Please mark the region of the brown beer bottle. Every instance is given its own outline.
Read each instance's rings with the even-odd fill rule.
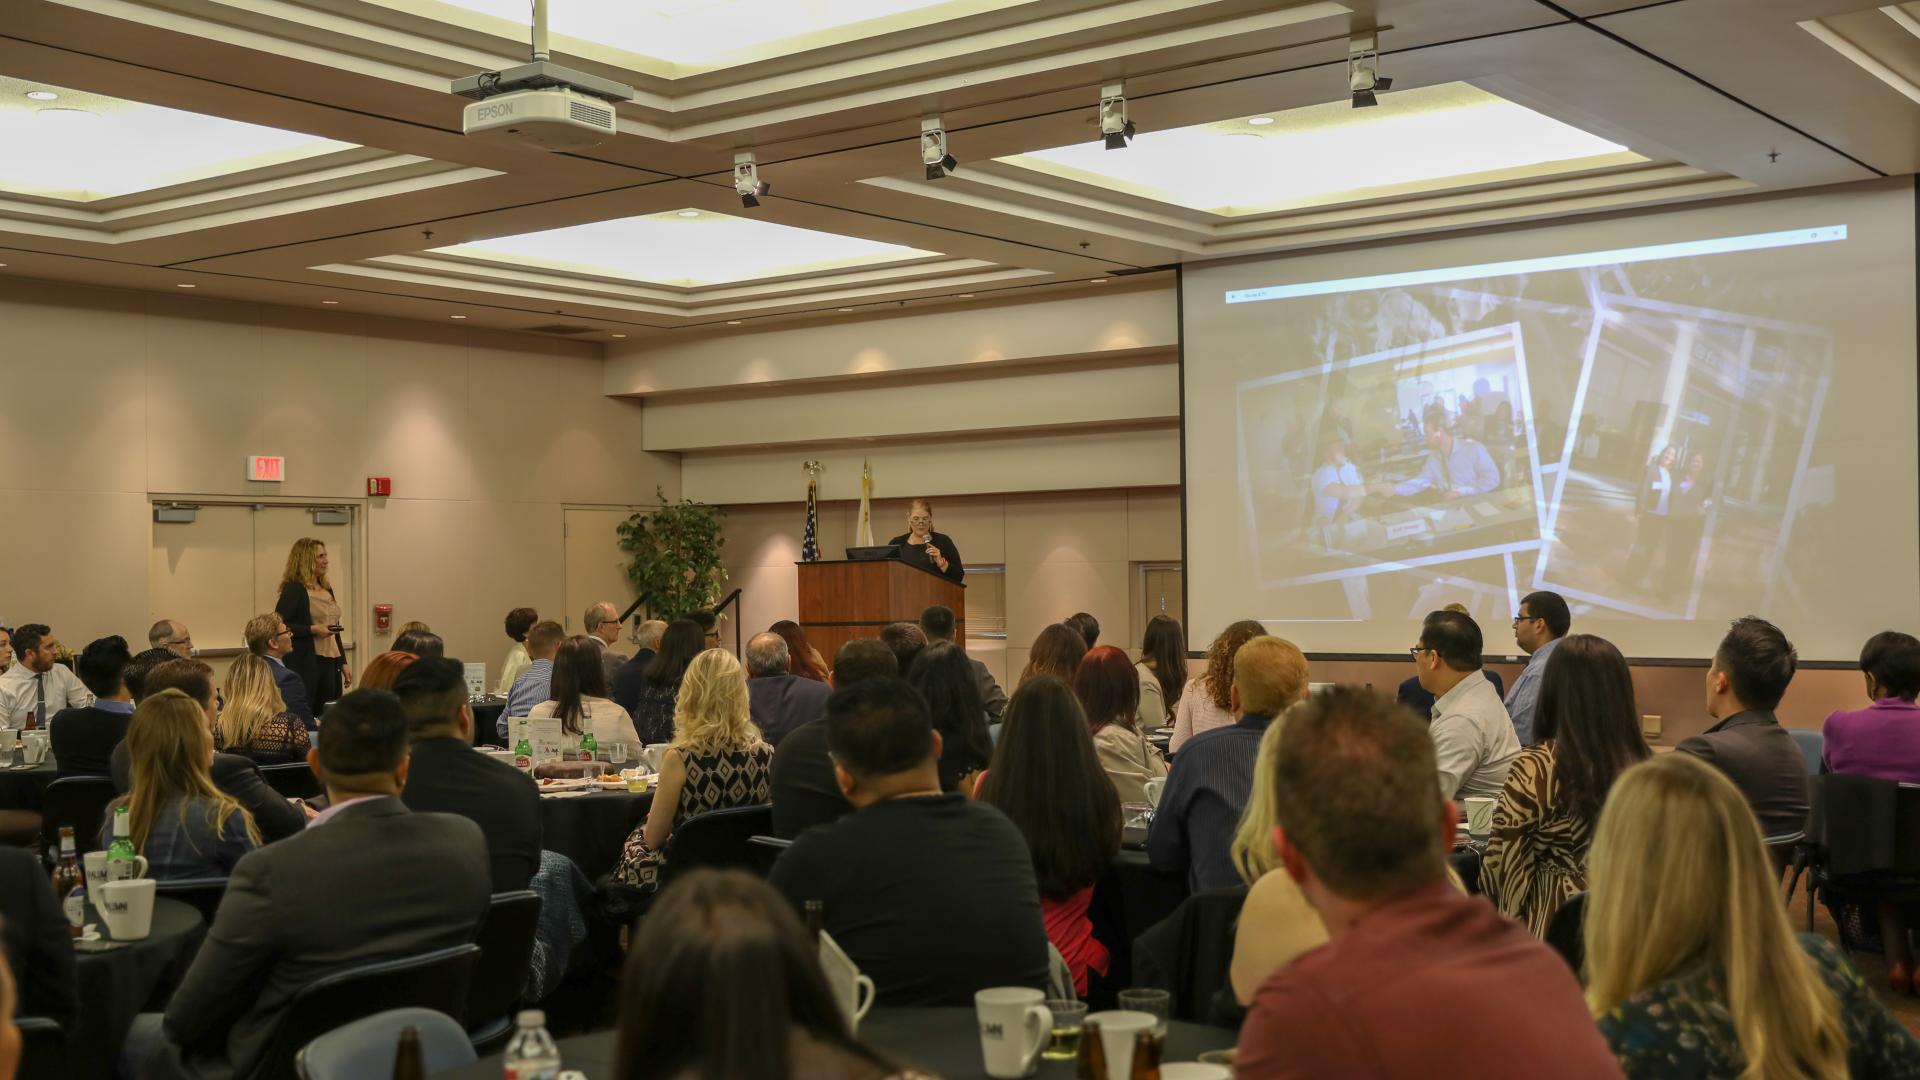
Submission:
[[[1161,1074],[1160,1066],[1161,1042],[1150,1029],[1136,1032],[1129,1076],[1129,1080],[1160,1080]]]
[[[1109,1080],[1099,1022],[1087,1019],[1082,1029],[1076,1062],[1075,1080]]]
[[[808,937],[817,943],[824,929],[824,906],[821,900],[807,900],[804,904],[804,911],[805,927]]]
[[[422,1050],[418,1029],[411,1026],[401,1029],[392,1074],[392,1080],[426,1080]]]
[[[73,826],[61,826],[59,830],[60,853],[59,858],[51,878],[53,893],[61,901],[63,912],[68,919],[71,936],[78,937],[82,934],[87,900],[84,871],[77,857],[75,832]]]

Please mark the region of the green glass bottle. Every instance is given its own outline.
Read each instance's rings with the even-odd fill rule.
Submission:
[[[522,771],[531,774],[533,768],[532,749],[529,739],[523,735],[519,740],[514,750],[514,766]]]
[[[115,809],[113,823],[113,838],[107,850],[108,880],[123,880],[137,877],[136,863],[137,853],[132,841],[129,809],[125,804]]]
[[[597,752],[597,740],[589,729],[583,735],[580,745],[584,760],[593,761]]]

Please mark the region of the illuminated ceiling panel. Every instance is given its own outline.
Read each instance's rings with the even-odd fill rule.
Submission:
[[[1140,133],[1129,149],[1109,151],[1094,141],[1000,159],[1002,163],[1151,200],[1232,217],[1435,190],[1645,160],[1624,147],[1462,82],[1380,94],[1377,107],[1356,109],[1344,98],[1327,104],[1171,130]]]
[[[935,257],[937,253],[735,216],[689,209],[587,224],[434,249],[437,254],[535,267],[560,272],[695,288],[759,279],[844,270]]]
[[[354,149],[354,145],[295,132],[0,76],[0,190],[71,202],[91,202]]]

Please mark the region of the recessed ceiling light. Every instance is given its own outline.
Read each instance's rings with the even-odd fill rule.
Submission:
[[[31,100],[42,101],[50,101],[57,100],[59,96],[57,93],[47,90],[34,90],[26,93],[25,96]]]
[[[696,218],[700,216],[700,212],[696,210],[687,210],[678,211],[677,216],[681,218]]]
[[[958,294],[958,299],[973,299],[976,294]]]
[[[741,325],[741,320],[728,320],[726,324],[732,326]]]
[[[469,316],[458,314],[448,316],[452,319],[457,320],[465,320]]]
[[[627,335],[623,333],[615,333],[610,336],[615,339],[623,339],[627,337]]]
[[[1262,126],[1269,125],[1275,122],[1273,117],[1269,116],[1258,116],[1247,119],[1247,123],[1256,126]]]
[[[196,285],[191,283],[177,283],[175,287],[186,289],[196,288]]]
[[[842,307],[837,309],[838,312],[843,313],[849,313],[853,311],[853,308],[847,307]]]
[[[1099,278],[1091,279],[1091,283],[1096,284],[1102,284],[1107,282],[1108,278]]]
[[[336,305],[340,303],[340,301],[334,299],[322,300],[322,303],[326,305]]]

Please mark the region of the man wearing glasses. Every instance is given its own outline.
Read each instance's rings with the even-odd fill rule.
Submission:
[[[1421,687],[1435,696],[1429,730],[1435,749],[1442,797],[1449,799],[1473,797],[1497,798],[1503,790],[1509,767],[1522,750],[1500,696],[1482,672],[1483,637],[1477,624],[1469,615],[1443,610],[1430,613],[1424,621],[1420,643],[1410,649]]]
[[[1564,599],[1555,592],[1533,592],[1522,599],[1513,626],[1516,642],[1531,658],[1507,696],[1506,703],[1518,739],[1523,746],[1532,744],[1535,707],[1545,666],[1553,650],[1570,629],[1570,611]]]
[[[299,717],[311,732],[318,726],[306,693],[304,680],[283,663],[283,658],[293,650],[292,632],[277,613],[270,612],[250,618],[244,630],[244,641],[250,652],[266,660],[271,670],[287,711]]]
[[[162,619],[151,627],[148,635],[150,648],[163,648],[180,658],[193,658],[197,651],[194,646],[190,630],[182,623],[176,620]]]
[[[610,602],[600,602],[589,608],[584,619],[587,634],[599,650],[607,684],[610,688],[619,669],[626,661],[626,657],[611,650],[608,646],[618,641],[622,624],[616,607]]]

